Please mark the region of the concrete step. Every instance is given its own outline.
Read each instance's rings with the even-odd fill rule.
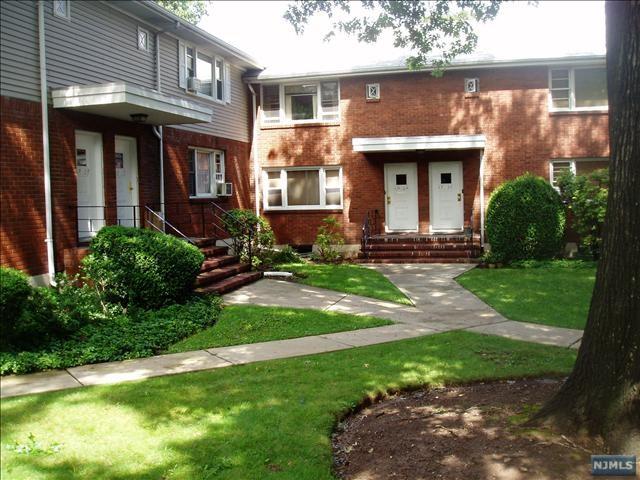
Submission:
[[[230,265],[221,267],[199,274],[196,279],[195,284],[196,287],[202,287],[222,280],[250,270],[250,265],[245,263],[237,263]]]
[[[410,264],[417,263],[426,264],[431,263],[454,264],[452,263],[461,264],[466,264],[479,263],[479,259],[475,258],[458,258],[418,257],[411,258],[403,257],[399,258],[372,258],[366,259],[362,258],[355,260],[356,263],[365,264],[369,263],[372,264]]]
[[[370,251],[366,251],[368,258],[471,258],[479,256],[479,252],[472,250],[390,250]],[[365,257],[364,253],[360,253],[360,257]]]
[[[201,273],[228,265],[234,264],[239,262],[239,257],[231,255],[224,255],[205,259],[201,267]]]
[[[201,247],[200,250],[205,256],[206,258],[210,258],[214,257],[223,256],[228,254],[228,247],[214,246],[208,246],[206,247]]]
[[[221,295],[229,292],[248,284],[258,280],[263,276],[262,272],[245,272],[222,280],[211,284],[204,287],[196,288],[195,291],[198,294],[217,294]]]
[[[428,243],[467,243],[472,244],[472,239],[464,235],[459,235],[453,234],[451,235],[383,235],[371,237],[368,243],[375,244],[391,244]]]
[[[449,243],[424,242],[406,243],[397,243],[375,243],[367,245],[366,250],[370,251],[399,250],[472,250],[479,247],[469,242]]]

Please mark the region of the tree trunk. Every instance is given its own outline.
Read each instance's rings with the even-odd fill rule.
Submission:
[[[607,63],[610,145],[610,185],[605,224],[603,230],[602,256],[599,262],[588,319],[574,369],[558,393],[543,407],[534,420],[550,420],[562,426],[578,430],[586,429],[590,435],[602,435],[613,453],[640,454],[640,0],[628,1],[610,1],[606,3]]]

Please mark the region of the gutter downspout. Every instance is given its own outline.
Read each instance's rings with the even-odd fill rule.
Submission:
[[[480,156],[479,178],[480,186],[480,239],[481,247],[484,248],[485,240],[485,207],[484,184],[484,168],[485,150],[482,148]]]
[[[50,284],[55,286],[55,266],[52,209],[52,198],[50,164],[49,137],[48,100],[47,75],[46,68],[45,33],[45,25],[43,0],[38,1],[38,29],[39,51],[40,85],[42,129],[43,164],[44,176],[45,216],[45,240],[47,252],[48,275]]]
[[[255,212],[258,217],[260,214],[260,182],[259,184],[260,176],[260,168],[257,145],[258,145],[258,124],[259,112],[256,105],[257,105],[256,94],[252,86],[249,82],[248,87],[252,95],[252,112],[254,112],[253,125],[251,152],[251,156],[253,157],[254,180]]]
[[[165,195],[164,172],[164,155],[163,132],[163,126],[153,126],[153,134],[159,139],[159,151],[160,173],[160,209],[163,220],[165,219]],[[156,46],[156,89],[159,94],[161,92],[160,53],[160,32],[157,32],[155,36]]]

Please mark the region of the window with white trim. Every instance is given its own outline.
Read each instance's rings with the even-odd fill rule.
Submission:
[[[206,96],[223,103],[231,103],[230,66],[224,59],[200,50],[197,47],[179,42],[179,74],[180,86],[193,93]],[[188,79],[195,79],[198,81],[192,82]],[[196,88],[190,88],[190,84]]]
[[[609,159],[602,157],[597,157],[593,158],[584,158],[558,159],[550,161],[550,182],[554,188],[558,188],[558,179],[564,174],[569,172],[575,175],[584,175],[598,169],[609,167]]]
[[[263,172],[263,201],[265,210],[294,209],[341,209],[343,204],[342,171],[341,167],[296,167],[283,169],[268,169]]]
[[[549,107],[551,111],[582,111],[607,109],[608,105],[607,90],[606,67],[590,67],[554,68],[549,70]]]
[[[53,10],[54,16],[66,19],[70,19],[70,0],[53,0]]]
[[[224,183],[225,175],[224,152],[219,150],[214,150],[198,148],[190,148],[188,158],[189,197],[194,198],[209,198],[217,196],[216,193],[218,184]]]
[[[309,82],[293,84],[280,84],[262,85],[261,93],[262,103],[262,121],[267,124],[286,122],[290,123],[319,122],[333,122],[339,120],[339,99],[340,95],[339,84],[337,80],[321,82]]]
[[[146,30],[138,26],[137,37],[138,49],[141,50],[145,51],[149,51],[149,32]]]

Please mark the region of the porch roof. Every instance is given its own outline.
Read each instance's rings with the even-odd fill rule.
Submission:
[[[426,136],[394,137],[354,137],[352,140],[353,150],[356,152],[383,152],[406,151],[435,150],[481,149],[485,147],[486,137],[481,135],[448,135]]]
[[[211,122],[212,118],[212,109],[203,105],[184,99],[159,93],[150,89],[121,82],[95,85],[78,85],[52,89],[53,108],[66,108],[84,112],[127,121],[133,121],[132,115],[141,114],[146,116],[142,123],[153,125],[172,125]]]

